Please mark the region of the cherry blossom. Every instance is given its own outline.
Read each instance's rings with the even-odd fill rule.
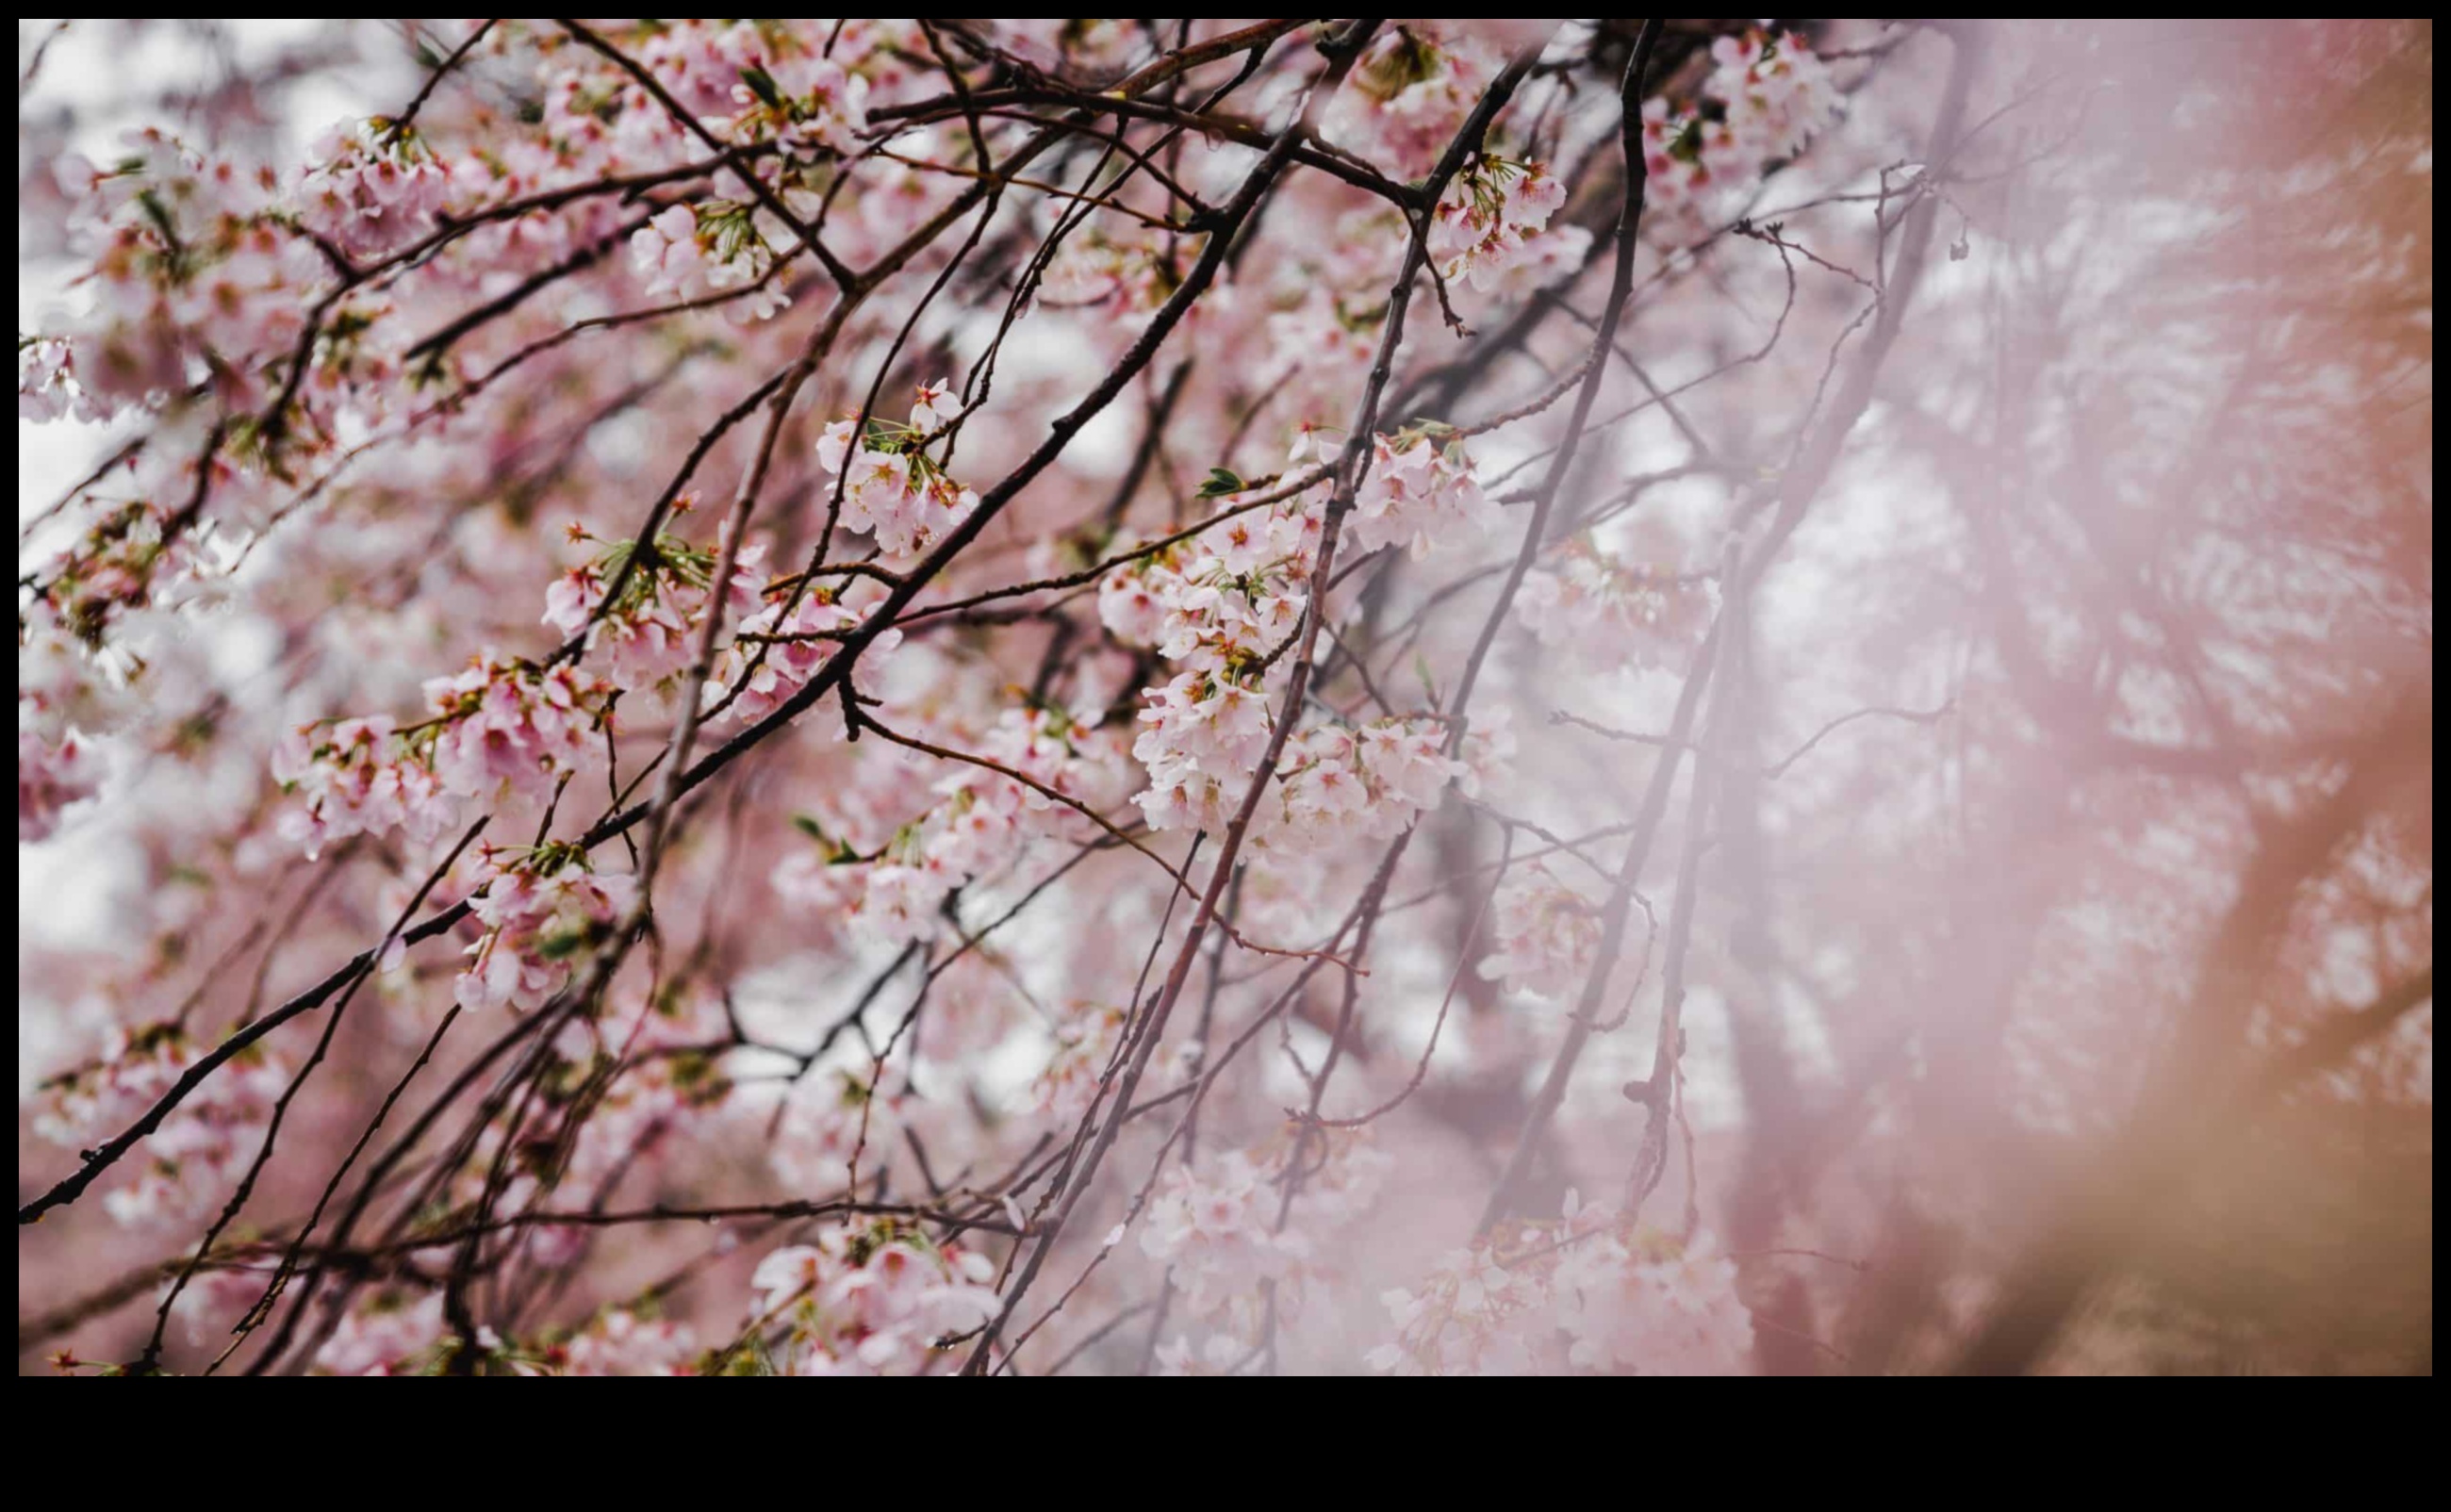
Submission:
[[[929,549],[978,505],[977,494],[953,481],[926,450],[944,419],[934,406],[946,397],[940,387],[922,387],[907,424],[897,425],[872,418],[864,436],[854,437],[855,422],[846,420],[828,426],[818,445],[818,459],[827,472],[838,476],[843,493],[842,528],[871,535],[889,557],[907,557]]]
[[[314,24],[84,17],[20,27],[20,1340],[72,1374],[448,1375],[1650,1374],[2424,1369],[2428,1286],[2390,1212],[2416,1210],[2431,1091],[2430,36],[2408,22],[2077,23],[343,17]],[[2189,1289],[2203,1330],[2103,1303],[2183,1206],[2190,1246],[2256,1259],[2258,1286]],[[2113,1223],[2077,1237],[2029,1180],[2038,1159]]]
[[[560,1373],[578,1376],[681,1375],[693,1373],[690,1367],[700,1351],[696,1334],[687,1325],[623,1306],[604,1309],[587,1326],[558,1345],[549,1363],[559,1366]]]
[[[1452,183],[1432,214],[1428,239],[1429,251],[1446,280],[1468,282],[1473,288],[1485,291],[1500,287],[1507,272],[1521,261],[1542,257],[1538,245],[1555,211],[1563,204],[1565,189],[1543,165],[1483,154]]]
[[[45,839],[57,830],[63,809],[93,796],[99,790],[103,775],[100,762],[72,732],[52,742],[21,725],[18,751],[21,842]]]
[[[1405,546],[1418,560],[1460,527],[1484,533],[1495,526],[1494,511],[1474,479],[1473,464],[1462,442],[1448,427],[1422,425],[1374,440],[1374,465],[1357,497],[1352,527],[1355,542],[1364,550],[1384,546]]]
[[[308,227],[351,257],[361,258],[392,250],[431,228],[449,193],[451,174],[413,130],[378,118],[335,127],[315,146],[315,167],[304,176],[297,191],[302,219]]]
[[[1669,664],[1698,638],[1708,622],[1714,594],[1706,576],[1643,560],[1624,560],[1586,540],[1569,540],[1552,563],[1530,572],[1517,602],[1517,614],[1544,644],[1571,647],[1623,665],[1655,666]]]
[[[506,1008],[521,1012],[539,1008],[569,979],[572,959],[598,941],[633,902],[635,889],[629,877],[595,874],[583,861],[546,848],[505,867],[470,904],[488,933],[468,950],[473,962],[455,984],[456,1000],[470,1010]]]
[[[1500,67],[1498,57],[1484,45],[1470,35],[1442,36],[1436,23],[1410,22],[1398,27],[1373,42],[1328,109],[1322,125],[1329,139],[1385,164],[1400,178],[1426,173]]]
[[[269,1051],[251,1046],[238,1051],[206,1094],[186,1100],[147,1137],[126,1182],[108,1190],[102,1204],[113,1220],[127,1227],[157,1227],[194,1217],[206,1203],[217,1201],[258,1151],[273,1106],[288,1079],[288,1069]],[[34,1131],[48,1142],[71,1148],[106,1136],[150,1109],[199,1058],[201,1051],[183,1025],[160,1021],[129,1031],[110,1029],[96,1057],[42,1084]]]
[[[1150,1205],[1138,1239],[1143,1254],[1165,1265],[1189,1316],[1238,1315],[1246,1323],[1264,1284],[1284,1312],[1299,1311],[1304,1285],[1326,1274],[1328,1244],[1342,1227],[1366,1213],[1390,1163],[1365,1137],[1347,1133],[1325,1135],[1323,1149],[1283,1131],[1253,1150],[1228,1150],[1205,1163],[1171,1168]],[[1288,1207],[1285,1187],[1297,1157],[1303,1161],[1301,1185]]]
[[[1484,979],[1502,980],[1509,991],[1550,998],[1567,995],[1578,988],[1596,955],[1601,932],[1598,911],[1584,897],[1560,884],[1548,869],[1537,862],[1509,877],[1497,893],[1492,940],[1495,949],[1476,966]]]
[[[888,1223],[830,1226],[811,1244],[776,1249],[760,1260],[750,1284],[762,1320],[780,1320],[789,1329],[777,1368],[792,1375],[918,1375],[930,1373],[947,1359],[945,1341],[985,1324],[998,1309],[995,1292],[985,1285],[994,1270],[988,1258],[956,1246],[936,1244],[906,1227]]]
[[[630,244],[631,264],[644,281],[644,292],[682,301],[723,298],[731,318],[743,323],[770,318],[789,303],[783,291],[775,284],[775,254],[750,205],[714,201],[669,206],[633,235]]]
[[[1684,1241],[1629,1225],[1604,1206],[1578,1207],[1570,1193],[1566,1219],[1552,1226],[1523,1226],[1468,1251],[1453,1252],[1421,1287],[1392,1289],[1382,1299],[1397,1328],[1398,1340],[1370,1351],[1371,1368],[1397,1374],[1532,1374],[1557,1368],[1605,1374],[1710,1375],[1742,1373],[1754,1341],[1753,1318],[1736,1295],[1736,1271],[1707,1232]]]
[[[444,1335],[443,1298],[437,1290],[416,1295],[379,1290],[343,1319],[331,1337],[316,1354],[316,1366],[324,1373],[351,1376],[417,1374],[426,1363],[419,1357],[433,1353]]]

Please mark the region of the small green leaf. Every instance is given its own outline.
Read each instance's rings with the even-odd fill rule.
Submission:
[[[1232,470],[1220,466],[1211,469],[1206,480],[1198,490],[1198,498],[1214,498],[1242,492],[1249,485]]]
[[[742,70],[741,79],[750,88],[770,109],[780,110],[782,107],[782,98],[775,80],[762,69],[752,67]]]
[[[1669,155],[1676,160],[1691,165],[1700,163],[1702,143],[1702,125],[1698,117],[1687,121],[1668,149]]]

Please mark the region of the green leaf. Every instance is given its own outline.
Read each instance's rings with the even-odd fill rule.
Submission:
[[[137,202],[165,242],[174,250],[179,246],[179,241],[176,226],[165,206],[150,187],[138,192]]]
[[[1687,121],[1668,149],[1669,155],[1676,160],[1689,164],[1698,164],[1701,156],[1702,139],[1702,124],[1698,117]]]
[[[1198,490],[1198,498],[1214,498],[1242,492],[1249,486],[1239,475],[1229,469],[1220,466],[1211,469],[1206,480]]]
[[[782,110],[782,99],[777,86],[771,76],[761,69],[752,67],[742,70],[741,79],[770,109]]]

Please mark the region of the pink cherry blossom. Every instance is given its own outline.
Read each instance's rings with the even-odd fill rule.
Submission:
[[[357,18],[20,23],[20,1344],[69,1374],[819,1375],[2421,1373],[2430,1367],[2424,1202],[2431,1107],[2431,35],[2423,24],[1427,19]]]

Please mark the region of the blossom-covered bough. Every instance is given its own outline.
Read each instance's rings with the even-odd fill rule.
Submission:
[[[2370,178],[2431,172],[2402,115],[2353,121],[2344,147],[2242,151],[2209,57],[2303,103],[2404,86],[2406,38],[2353,24],[2202,36],[2162,105],[2169,152],[2237,158],[2193,200],[2139,165],[2086,84],[1956,24],[459,20],[237,32],[248,62],[170,122],[171,77],[87,80],[125,23],[21,32],[22,262],[21,428],[63,460],[21,508],[20,795],[21,904],[21,1346],[111,1374],[1722,1373],[2039,1363],[2166,1238],[2151,1224],[2316,1079],[2374,1108],[2430,1095],[2429,577],[2405,552],[2421,441],[2371,391],[2430,406],[2395,299],[2430,306],[2430,260]],[[2318,180],[2345,202],[2304,265],[2206,277],[2149,348],[2109,310],[2176,259],[2291,223]],[[1998,1184],[2040,1137],[2099,1155],[2032,1208],[2001,1211]],[[344,87],[360,112],[308,140],[297,81]],[[2138,959],[2126,1017],[2085,1006]],[[2373,438],[2348,461],[2325,422],[2353,410]]]

